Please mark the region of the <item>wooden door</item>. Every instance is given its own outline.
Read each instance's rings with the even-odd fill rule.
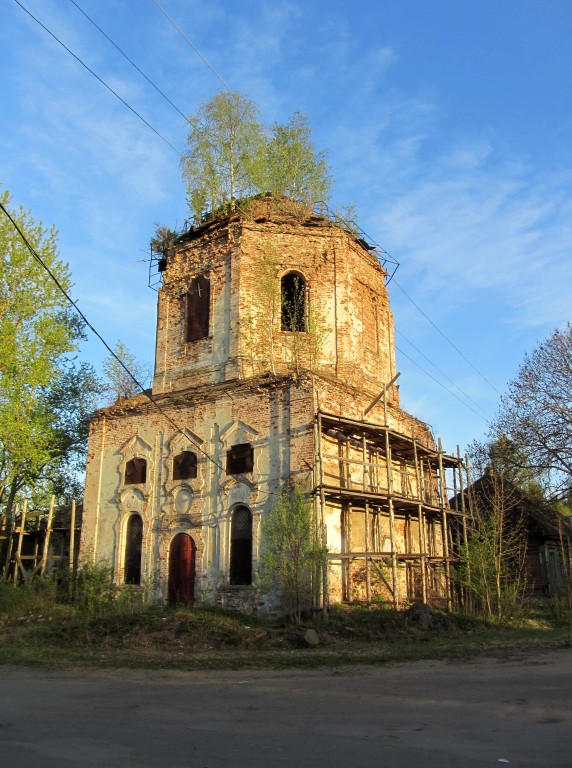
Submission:
[[[170,546],[169,563],[168,600],[170,605],[182,604],[189,605],[194,602],[195,570],[195,558],[196,546],[193,538],[184,533],[179,533],[173,539]]]

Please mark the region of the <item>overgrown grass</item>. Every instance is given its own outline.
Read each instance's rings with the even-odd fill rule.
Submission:
[[[0,583],[0,663],[66,667],[116,667],[170,669],[212,669],[312,667],[397,662],[425,659],[468,659],[479,654],[509,655],[572,646],[570,625],[559,624],[552,615],[538,604],[530,607],[527,618],[505,625],[490,625],[468,616],[431,611],[431,626],[424,630],[404,614],[385,608],[335,606],[326,619],[320,618],[306,624],[317,630],[320,642],[317,648],[305,647],[302,640],[303,627],[266,621],[253,616],[210,608],[184,608],[150,607],[143,602],[139,591],[112,589],[108,573],[88,573],[72,585],[58,579],[40,579],[15,587],[11,584]]]

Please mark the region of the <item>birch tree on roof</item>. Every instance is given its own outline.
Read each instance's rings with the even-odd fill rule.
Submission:
[[[315,151],[308,118],[297,111],[285,124],[275,123],[270,129],[261,122],[258,106],[250,99],[239,92],[221,92],[188,118],[190,128],[187,141],[188,148],[182,159],[182,173],[187,189],[187,200],[195,220],[200,222],[205,213],[215,211],[227,205],[233,210],[237,200],[266,192],[308,204],[329,199],[332,182],[325,151]]]
[[[316,152],[311,137],[311,128],[307,117],[298,111],[284,124],[275,123],[271,130],[271,134],[265,145],[263,160],[257,167],[257,185],[261,190],[285,196],[290,199],[313,204],[316,200],[325,202],[329,199],[332,181],[326,158],[326,150]]]
[[[233,206],[237,198],[249,196],[257,191],[253,182],[253,168],[260,159],[264,143],[263,128],[260,122],[258,108],[254,102],[239,92],[223,92],[218,94],[209,102],[200,106],[196,113],[187,118],[190,125],[187,141],[188,148],[182,159],[182,174],[187,186],[188,204],[196,219],[200,220],[205,211],[213,211],[226,204]]]

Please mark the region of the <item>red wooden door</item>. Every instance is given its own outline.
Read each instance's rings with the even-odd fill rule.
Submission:
[[[194,602],[195,570],[195,556],[196,546],[194,541],[188,534],[180,533],[175,536],[170,545],[169,564],[168,599],[170,605],[182,604],[189,605]]]

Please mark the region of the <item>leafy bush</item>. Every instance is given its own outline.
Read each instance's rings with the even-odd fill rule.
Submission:
[[[97,614],[109,609],[114,599],[115,589],[112,579],[112,568],[106,564],[99,563],[97,564],[87,564],[82,567],[72,585],[72,603],[81,610],[91,614]]]
[[[572,579],[567,579],[557,591],[550,601],[550,609],[555,620],[559,623],[567,626],[572,625]]]
[[[12,619],[28,614],[35,614],[47,612],[57,602],[58,586],[57,580],[52,577],[39,577],[32,580],[22,582],[15,585],[11,582],[0,581],[0,614],[7,619]]]
[[[275,588],[281,595],[288,608],[291,620],[295,623],[300,623],[303,611],[311,607],[316,592],[319,588],[324,561],[324,553],[312,501],[298,486],[292,485],[283,488],[274,506],[269,512],[263,523],[262,529],[261,586],[265,588]]]

